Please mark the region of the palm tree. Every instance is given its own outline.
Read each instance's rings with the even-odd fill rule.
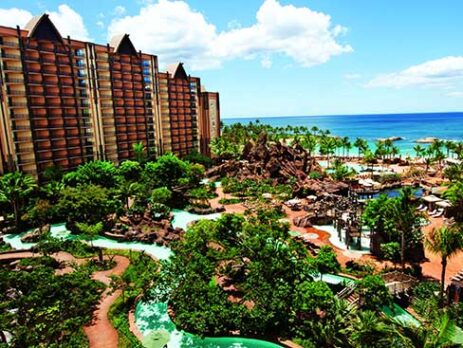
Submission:
[[[414,152],[415,150],[416,158],[417,156],[420,160],[423,155],[425,150],[422,146],[418,144],[413,147]]]
[[[454,342],[456,331],[455,321],[451,320],[448,313],[445,312],[441,315],[440,315],[434,320],[430,322],[422,322],[421,326],[417,327],[413,324],[400,320],[392,320],[391,324],[397,326],[398,330],[397,331],[399,336],[410,343],[412,347],[435,348],[439,348],[452,347],[456,346]]]
[[[19,227],[21,212],[24,202],[32,193],[37,187],[35,180],[32,176],[18,171],[6,174],[0,179],[0,201],[2,200],[8,202],[13,208],[16,229]]]
[[[457,142],[459,143],[455,143],[453,147],[453,150],[456,155],[458,159],[463,159],[463,142]]]
[[[358,150],[358,156],[360,157],[362,153],[365,153],[365,151],[368,146],[366,140],[361,138],[356,138],[355,143],[354,141],[354,145]]]
[[[359,311],[356,318],[353,321],[351,326],[346,330],[350,331],[350,339],[352,342],[352,346],[357,347],[372,347],[372,342],[383,343],[379,346],[386,346],[386,343],[393,339],[396,334],[393,326],[387,325],[385,321],[380,319],[376,313],[372,311]]]
[[[425,240],[425,246],[428,251],[434,254],[441,256],[442,271],[441,274],[441,286],[440,293],[441,303],[443,303],[444,297],[445,281],[446,269],[448,260],[454,256],[459,252],[463,250],[463,244],[462,229],[456,225],[444,226],[432,229]]]
[[[400,253],[401,263],[402,269],[405,269],[405,260],[406,246],[407,236],[411,236],[415,229],[419,228],[419,224],[420,214],[416,209],[414,202],[414,188],[411,186],[404,186],[400,191],[398,199],[398,203],[395,207],[394,213],[396,218],[397,228],[400,233],[401,237],[401,248]]]
[[[457,222],[463,222],[463,181],[457,181],[448,188],[444,193],[444,197],[449,200],[452,204],[453,216]]]
[[[337,143],[335,138],[330,136],[325,136],[320,139],[320,154],[322,155],[326,155],[327,163],[327,168],[331,167],[330,166],[330,155],[334,154],[336,149]]]
[[[132,146],[134,153],[136,162],[143,163],[146,161],[146,154],[145,149],[143,145],[144,144],[140,142],[138,143],[134,143]]]
[[[396,146],[392,146],[390,153],[391,153],[392,158],[396,158],[400,153],[400,151],[398,147]]]
[[[446,150],[446,154],[447,158],[450,157],[451,152],[453,151],[455,146],[455,142],[451,140],[446,140],[448,141],[444,141],[444,146]]]
[[[303,146],[307,151],[309,155],[311,158],[316,149],[317,145],[317,138],[313,135],[310,133],[306,133],[302,141]]]
[[[130,198],[135,196],[140,193],[142,189],[142,185],[136,182],[123,181],[118,187],[118,192],[121,197],[121,199],[125,204],[126,209],[129,209],[129,200]]]

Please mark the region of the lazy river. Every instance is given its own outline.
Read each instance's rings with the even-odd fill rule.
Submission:
[[[151,301],[137,303],[135,313],[135,321],[138,328],[144,337],[143,344],[145,348],[171,348],[192,347],[215,348],[274,348],[282,346],[267,341],[237,337],[210,337],[202,338],[177,329],[167,312],[167,304]],[[169,248],[140,242],[124,242],[112,240],[104,237],[98,237],[93,240],[93,245],[110,249],[121,249],[139,251],[143,251],[161,260],[168,259],[172,252]],[[217,219],[221,214],[198,215],[179,210],[174,210],[172,223],[173,227],[179,227],[185,229],[189,223],[202,219]],[[389,316],[418,325],[418,321],[410,314],[396,304],[394,310],[388,309],[383,310]],[[22,243],[21,235],[4,235],[4,240],[17,250],[31,249],[36,243]],[[68,231],[63,223],[51,226],[51,235],[56,238],[63,239],[73,239],[78,238]],[[325,273],[321,278],[325,282],[335,285],[353,282],[350,278]]]

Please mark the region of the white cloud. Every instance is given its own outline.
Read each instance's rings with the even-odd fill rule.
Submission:
[[[125,14],[126,10],[127,9],[123,6],[119,5],[115,7],[113,11],[114,15],[119,16],[121,16]]]
[[[103,29],[105,26],[104,22],[100,20],[96,22],[96,24],[98,27]]]
[[[447,87],[459,81],[463,81],[463,56],[450,56],[434,60],[413,66],[401,71],[393,73],[380,75],[371,80],[367,85],[367,87],[386,87],[401,88],[409,86],[438,87]]]
[[[163,65],[176,61],[182,61],[188,63],[191,68],[198,69],[209,67],[217,67],[220,63],[216,58],[211,56],[209,48],[211,42],[215,41],[217,36],[215,26],[207,22],[202,14],[191,9],[187,3],[182,1],[174,1],[161,0],[156,4],[148,4],[140,9],[139,14],[115,19],[110,23],[108,30],[108,41],[114,34],[129,33],[132,41],[137,49],[160,56]]]
[[[287,56],[300,66],[308,67],[327,62],[331,57],[352,51],[351,46],[337,43],[337,38],[345,33],[346,29],[339,25],[333,26],[330,16],[320,12],[313,11],[307,7],[283,6],[276,0],[265,0],[256,15],[256,23],[247,27],[237,27],[233,24],[225,31],[219,33],[213,24],[208,22],[203,14],[194,10],[184,1],[160,0],[142,7],[137,15],[113,19],[108,29],[108,36],[124,33],[129,33],[134,44],[138,49],[158,55],[162,65],[175,61],[183,61],[194,70],[207,69],[220,67],[224,61],[234,59],[260,59],[264,66],[271,62],[271,57],[277,54]]]
[[[82,19],[81,15],[65,4],[58,5],[58,11],[54,12],[47,11],[49,14],[50,18],[62,35],[65,36],[69,35],[74,39],[86,41],[92,41]]]
[[[264,56],[261,60],[261,64],[263,68],[269,69],[271,68],[273,63],[269,56]]]
[[[23,28],[27,23],[33,16],[30,12],[22,9],[14,8],[8,9],[0,9],[0,25],[8,27],[15,27],[18,25]]]
[[[91,39],[85,26],[82,18],[79,14],[66,4],[60,4],[57,11],[45,11],[50,14],[50,18],[63,36],[69,35],[73,38],[79,40],[90,41]],[[33,16],[29,11],[16,8],[12,8],[8,9],[0,9],[0,25],[11,27],[16,27],[18,24],[22,29]]]

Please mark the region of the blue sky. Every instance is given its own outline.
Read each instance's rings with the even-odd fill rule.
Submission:
[[[0,5],[0,25],[24,25],[31,15],[48,12],[60,31],[72,37],[106,43],[111,35],[122,32],[129,32],[136,48],[158,55],[162,66],[176,60],[183,60],[189,73],[200,76],[204,85],[210,90],[218,90],[220,94],[223,117],[315,115],[463,111],[463,23],[461,19],[463,0],[424,1],[420,0],[239,0],[228,1],[196,0],[177,1],[67,0],[56,1],[1,0]]]

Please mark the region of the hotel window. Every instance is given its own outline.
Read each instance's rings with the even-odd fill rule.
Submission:
[[[82,49],[77,49],[75,52],[76,56],[83,57],[84,55],[84,50]]]
[[[148,60],[144,60],[142,63],[143,66],[146,67],[150,67],[150,61]]]

